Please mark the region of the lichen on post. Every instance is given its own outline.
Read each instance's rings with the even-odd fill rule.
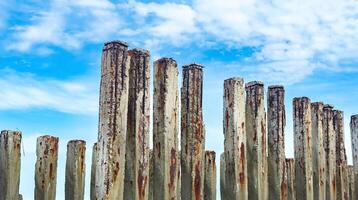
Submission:
[[[216,155],[214,151],[205,151],[205,169],[204,188],[204,200],[216,200],[216,163],[215,159]]]

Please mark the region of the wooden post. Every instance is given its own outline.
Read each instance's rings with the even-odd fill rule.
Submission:
[[[95,196],[99,199],[103,200],[114,199],[123,199],[123,190],[125,166],[125,160],[127,121],[128,99],[129,61],[126,43],[119,41],[113,41],[105,44],[102,55],[100,95],[99,108],[99,132],[97,144],[98,153],[96,171],[96,192]]]
[[[293,98],[293,103],[294,137],[294,145],[295,153],[294,151],[295,158],[296,192],[296,200],[314,200],[313,193],[312,166],[312,162],[311,125],[311,108],[310,99],[306,97]]]
[[[321,200],[326,200],[326,176],[325,172],[326,168],[326,159],[324,145],[323,121],[323,108],[324,104],[321,102],[316,102],[311,104],[311,109],[312,131],[312,157],[313,163],[312,167],[313,171],[313,185],[314,199]]]
[[[96,193],[96,182],[95,184],[96,178],[96,171],[98,150],[97,147],[97,143],[94,143],[92,150],[92,155],[91,172],[90,189],[90,199],[93,200],[97,200]]]
[[[248,186],[246,142],[245,117],[245,92],[243,79],[239,78],[231,78],[224,81],[224,110],[223,114],[224,138],[225,136],[224,145],[224,152],[221,156],[220,164],[221,178],[221,196],[223,200],[229,200],[233,199],[248,200]]]
[[[284,95],[285,91],[283,86],[269,86],[268,91],[267,105],[268,105],[267,119],[268,125],[268,171],[269,193],[269,200],[283,200],[287,198],[287,186],[285,178],[286,168],[285,150],[285,146],[284,131],[286,122],[285,113]]]
[[[329,200],[336,200],[337,196],[335,195],[337,194],[336,187],[336,142],[335,135],[333,127],[333,112],[332,110],[333,106],[329,105],[325,105],[323,109],[324,113],[324,118],[323,125],[325,138],[324,140],[325,144],[326,164],[326,199]]]
[[[65,188],[65,200],[84,200],[85,180],[85,170],[86,166],[85,162],[86,142],[82,140],[72,140],[68,142],[67,147],[66,173]]]
[[[37,138],[37,146],[36,151],[37,159],[35,167],[35,200],[56,200],[56,188],[57,170],[58,148],[58,138],[52,136],[46,135]]]
[[[204,200],[216,200],[216,163],[215,159],[216,155],[214,151],[206,151],[205,154],[205,169],[204,188]]]
[[[246,84],[246,118],[245,120],[246,124],[247,146],[247,167],[251,170],[247,170],[248,174],[248,199],[253,200],[266,200],[268,196],[267,153],[266,148],[266,116],[264,104],[264,86],[262,82],[254,81]]]
[[[296,186],[295,169],[295,160],[293,159],[286,159],[286,167],[287,179],[286,177],[287,183],[287,200],[296,200]]]
[[[349,184],[349,200],[355,200],[355,184],[354,171],[354,167],[351,165],[349,165],[348,168],[348,176],[349,182],[348,180]]]
[[[181,159],[180,155],[181,157],[181,153],[182,152],[178,151],[177,158],[177,170],[178,168],[177,173],[177,200],[181,200]]]
[[[350,126],[351,134],[352,149],[353,163],[354,185],[353,198],[354,199],[358,199],[358,115],[355,115],[351,116]]]
[[[154,164],[153,151],[151,148],[149,151],[149,166],[150,164],[149,171],[149,191],[148,200],[154,200],[154,171]]]
[[[0,136],[0,186],[1,190],[0,195],[0,200],[15,200],[19,199],[19,186],[20,180],[21,158],[21,149],[22,133],[19,131],[2,130]]]
[[[181,171],[182,175],[181,180],[181,198],[187,200],[199,200],[203,199],[204,181],[204,151],[205,137],[203,129],[202,102],[203,72],[203,66],[195,64],[191,64],[183,67],[183,82],[181,90]]]
[[[150,65],[149,66],[150,56],[149,51],[141,49],[133,49],[128,52],[130,59],[129,82],[128,112],[127,119],[127,130],[125,175],[125,182],[124,199],[139,200],[147,200],[149,192],[149,144],[150,110]]]
[[[178,90],[178,70],[176,61],[170,58],[162,58],[154,62],[154,87],[153,110],[153,145],[154,177],[153,184],[155,192],[154,195],[154,199],[177,199],[177,186],[178,178],[177,174],[180,167],[178,157],[179,159],[178,148],[178,119],[179,115],[178,111],[179,107]]]

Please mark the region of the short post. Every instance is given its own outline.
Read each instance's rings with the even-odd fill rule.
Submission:
[[[216,155],[214,151],[206,151],[205,154],[205,169],[204,188],[204,200],[216,200],[216,164],[215,159]]]
[[[293,159],[286,159],[286,163],[287,181],[287,200],[296,200],[296,186],[295,169],[295,160]]]
[[[349,187],[349,200],[355,200],[355,183],[354,168],[352,165],[349,165],[348,168],[348,173],[349,185],[348,189]]]

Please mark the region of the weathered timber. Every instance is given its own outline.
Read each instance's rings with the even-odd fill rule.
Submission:
[[[56,137],[45,135],[46,136],[41,136],[37,138],[37,142],[36,153],[37,158],[35,168],[35,193],[34,191],[35,200],[56,200],[56,188],[57,170],[58,148],[58,143],[59,139]]]
[[[181,200],[181,155],[180,151],[178,151],[177,158],[177,170],[178,168],[177,173],[177,200]]]
[[[352,148],[353,164],[354,183],[353,199],[358,199],[358,115],[353,115],[352,114],[350,123],[351,137]]]
[[[85,162],[86,142],[82,140],[72,140],[68,142],[67,147],[66,169],[65,188],[65,200],[84,200],[85,182],[85,172],[86,166]]]
[[[294,146],[296,182],[296,200],[313,200],[313,191],[312,168],[312,160],[311,121],[311,108],[310,99],[306,97],[299,97],[293,99],[293,107],[294,141]]]
[[[203,127],[202,102],[203,76],[203,66],[195,64],[191,64],[183,67],[183,82],[181,90],[181,175],[181,198],[187,200],[199,200],[203,199],[204,181],[204,151],[205,137]]]
[[[149,51],[141,49],[135,49],[128,51],[130,58],[129,83],[128,111],[127,120],[126,154],[125,173],[124,199],[139,200],[147,200],[149,192],[149,144],[150,110],[150,64],[149,66],[150,56]]]
[[[326,200],[336,200],[337,189],[336,186],[336,141],[335,134],[333,126],[333,109],[332,111],[333,106],[329,105],[325,105],[323,109],[324,113],[324,117],[323,126],[325,139],[324,140],[326,159]]]
[[[287,186],[287,200],[296,200],[296,186],[295,169],[295,160],[293,159],[286,159],[286,170],[287,178],[286,176]]]
[[[19,199],[19,186],[20,180],[21,158],[21,149],[22,133],[19,131],[2,130],[0,136],[0,186],[1,190],[0,195],[0,200],[15,200]]]
[[[154,192],[154,183],[153,185],[154,179],[154,168],[153,163],[154,165],[153,155],[153,151],[151,148],[149,151],[149,191],[148,200],[153,200]]]
[[[267,161],[266,138],[266,116],[264,104],[264,86],[262,82],[253,81],[246,84],[245,89],[246,87],[246,116],[245,120],[246,124],[247,148],[247,167],[251,170],[247,170],[248,174],[248,199],[253,200],[266,200],[268,197],[268,186]]]
[[[153,109],[153,147],[154,175],[153,186],[155,191],[154,195],[154,199],[177,199],[178,188],[177,186],[178,178],[177,174],[180,166],[178,160],[179,156],[178,151],[178,123],[179,113],[178,84],[178,70],[176,61],[170,58],[162,58],[154,62],[154,86]]]
[[[316,102],[311,104],[312,136],[312,157],[313,183],[314,199],[319,200],[325,200],[326,196],[326,176],[325,172],[326,168],[326,159],[324,145],[323,121],[323,108],[324,104],[321,102]]]
[[[205,169],[204,188],[204,200],[216,200],[216,163],[215,159],[216,155],[214,151],[205,151]]]
[[[348,168],[348,176],[349,188],[348,186],[349,190],[349,200],[355,200],[355,182],[354,171],[354,167],[351,165],[349,165]]]
[[[221,181],[221,199],[226,200],[237,199],[244,200],[248,199],[248,188],[247,163],[246,142],[245,115],[245,91],[243,78],[231,78],[224,81],[224,95],[223,103],[224,108],[223,112],[224,142],[224,152],[221,156],[220,161]]]
[[[94,143],[92,150],[92,156],[91,171],[90,188],[90,199],[93,200],[97,200],[96,195],[96,182],[95,184],[96,178],[96,169],[97,163],[96,165],[98,152],[97,145],[97,143]]]
[[[128,94],[129,66],[129,61],[126,43],[119,41],[113,41],[105,44],[102,54],[101,75],[99,110],[99,126],[97,146],[98,151],[96,171],[95,196],[99,199],[103,200],[110,199],[123,199],[123,190],[125,166],[126,135],[127,127]]]
[[[285,179],[286,167],[285,150],[285,146],[284,131],[286,122],[285,111],[284,96],[285,92],[283,86],[269,86],[268,91],[267,105],[268,107],[267,115],[268,131],[268,173],[269,195],[269,200],[283,200],[287,198],[287,184]]]

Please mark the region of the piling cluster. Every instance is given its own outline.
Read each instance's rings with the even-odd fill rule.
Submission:
[[[215,200],[218,195],[223,200],[352,200],[358,199],[358,115],[353,115],[350,122],[353,159],[353,166],[348,165],[344,139],[344,116],[342,111],[334,109],[332,105],[312,101],[307,97],[297,97],[292,100],[293,114],[294,158],[285,158],[285,130],[286,122],[285,99],[285,88],[280,85],[272,85],[266,90],[263,82],[253,81],[245,84],[244,79],[237,77],[224,80],[223,97],[223,118],[224,152],[220,153],[219,180],[220,190],[216,191],[217,175],[216,152],[205,150],[205,127],[203,117],[203,90],[204,66],[195,63],[183,66],[181,88],[178,87],[178,64],[173,58],[160,58],[154,62],[153,76],[150,75],[150,51],[142,49],[128,49],[128,44],[121,41],[113,41],[105,44],[102,52],[98,135],[96,143],[92,147],[92,156],[90,180],[90,200]],[[21,132],[5,130],[0,133],[0,200],[13,200],[22,199],[19,189],[21,161]],[[59,138],[45,134],[37,139],[35,173],[34,200],[56,200],[56,194]],[[72,140],[67,143],[65,194],[65,200],[84,200],[86,162],[86,142],[82,140]],[[152,113],[152,129],[153,148],[149,147],[150,137],[150,117]],[[153,100],[150,93],[151,77],[153,77]]]

